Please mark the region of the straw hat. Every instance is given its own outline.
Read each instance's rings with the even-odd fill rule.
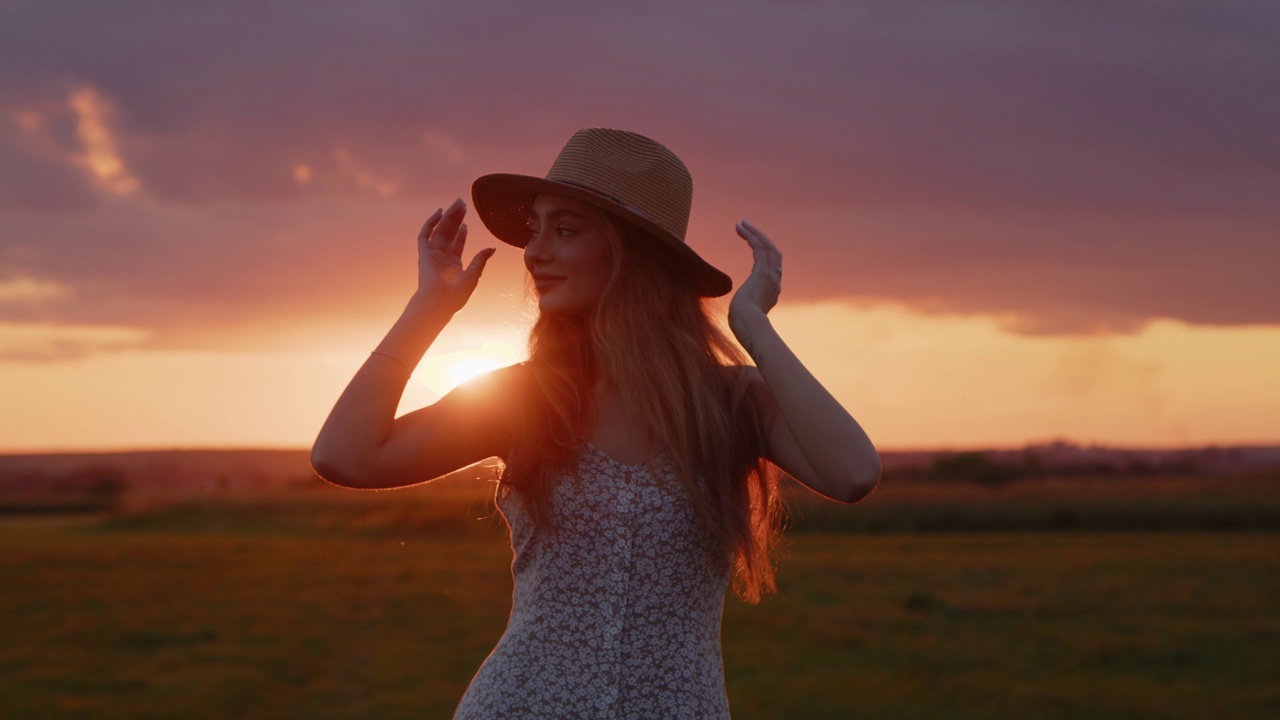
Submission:
[[[519,248],[527,244],[527,217],[536,194],[551,193],[574,198],[594,205],[646,231],[650,236],[672,248],[686,269],[699,295],[712,297],[725,295],[733,288],[731,278],[699,257],[685,242],[692,197],[692,179],[685,165],[668,148],[639,134],[615,129],[594,128],[579,130],[564,146],[545,178],[511,174],[488,174],[477,179],[472,186],[473,205],[482,222],[495,237]]]

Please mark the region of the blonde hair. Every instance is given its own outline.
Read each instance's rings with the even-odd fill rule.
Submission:
[[[674,252],[640,230],[599,210],[598,225],[604,229],[614,252],[613,272],[590,318],[541,313],[530,333],[528,367],[532,372],[532,400],[507,462],[502,482],[521,491],[537,524],[550,527],[549,490],[556,472],[566,469],[580,451],[595,414],[593,388],[600,372],[613,381],[633,422],[638,423],[651,449],[664,449],[701,518],[734,566],[734,585],[740,597],[751,603],[775,589],[771,552],[780,527],[777,470],[763,459],[767,424],[763,406],[751,392],[749,375],[731,367],[747,364],[743,351],[712,321],[704,300],[695,294]]]

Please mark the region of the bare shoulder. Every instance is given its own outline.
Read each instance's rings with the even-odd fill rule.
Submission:
[[[533,386],[532,372],[526,363],[518,363],[481,374],[459,385],[442,398],[438,403],[455,402],[480,403],[482,407],[487,403],[501,404],[511,402],[521,403]]]
[[[434,404],[403,415],[395,420],[392,433],[382,451],[383,476],[394,484],[406,484],[440,476],[491,457],[501,457],[507,454],[527,412],[532,395],[531,373],[523,363],[490,372],[472,379],[451,391]]]
[[[406,420],[417,413],[430,419],[442,435],[454,435],[446,427],[456,427],[465,434],[473,434],[485,437],[509,435],[517,429],[518,419],[524,415],[532,396],[533,382],[532,373],[526,364],[520,363],[494,370],[471,379],[455,388],[433,405],[405,416]]]

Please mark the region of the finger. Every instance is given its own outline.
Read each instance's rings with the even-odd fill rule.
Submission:
[[[747,220],[743,220],[741,225],[771,254],[776,253],[780,254],[775,244],[770,240],[766,234]]]
[[[757,236],[746,226],[740,221],[735,228],[739,236],[741,237],[752,247],[753,251],[759,249],[763,249],[762,244]]]
[[[449,253],[460,259],[464,249],[467,235],[467,225],[463,222],[459,227],[452,240],[449,247]]]
[[[427,239],[443,214],[443,210],[439,208],[430,215],[424,223],[418,235],[418,239],[423,240]]]
[[[458,198],[444,211],[440,220],[433,230],[430,237],[430,243],[434,246],[447,250],[451,244],[465,214],[466,206],[462,199]]]
[[[469,264],[465,272],[469,276],[473,277],[477,280],[484,269],[488,261],[496,252],[496,248],[487,248],[478,252]]]
[[[759,244],[758,233],[743,220],[738,222],[735,227],[740,237],[746,240],[753,245]]]
[[[761,231],[748,221],[743,220],[742,224],[750,231],[765,249],[766,258],[769,266],[774,272],[782,265],[782,254],[777,248],[775,244]]]
[[[745,239],[752,249],[754,264],[752,271],[762,270],[767,265],[768,261],[767,250],[756,234],[743,221],[738,223],[737,227],[739,235]]]

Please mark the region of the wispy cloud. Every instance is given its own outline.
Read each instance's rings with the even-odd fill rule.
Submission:
[[[71,297],[71,289],[60,283],[28,277],[14,277],[6,279],[0,279],[0,305],[13,305],[39,303],[46,301]]]
[[[149,333],[136,328],[96,325],[68,325],[37,323],[0,323],[0,361],[64,361],[77,359],[97,353],[123,350],[137,346],[144,342]]]
[[[83,153],[80,160],[93,177],[111,192],[120,195],[127,195],[137,190],[139,186],[138,180],[126,166],[120,155],[116,138],[109,124],[112,109],[92,87],[83,86],[75,89],[68,98],[68,103],[76,117],[76,133],[83,147]]]

